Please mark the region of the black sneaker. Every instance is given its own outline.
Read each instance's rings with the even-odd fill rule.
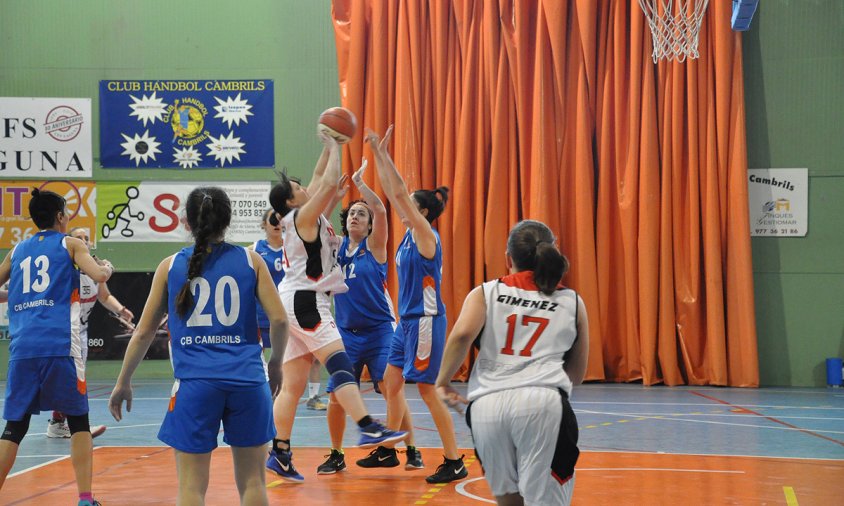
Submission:
[[[424,468],[424,464],[422,460],[421,454],[417,448],[412,446],[408,446],[406,452],[406,456],[407,458],[405,468],[407,470],[411,470],[420,469]]]
[[[397,451],[393,448],[387,448],[379,445],[376,449],[372,450],[368,456],[356,462],[358,466],[366,468],[387,467],[395,467],[399,465],[399,461],[397,455]]]
[[[317,473],[319,475],[329,475],[346,470],[346,466],[343,453],[335,449],[332,449],[330,455],[326,455],[327,459],[325,462],[318,466]]]
[[[444,459],[444,463],[439,466],[434,474],[426,478],[426,482],[431,483],[447,483],[464,478],[468,476],[468,472],[464,464],[463,459],[464,455],[458,459],[452,460]]]

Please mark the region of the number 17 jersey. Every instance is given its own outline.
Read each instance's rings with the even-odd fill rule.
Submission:
[[[563,367],[565,353],[572,348],[577,338],[576,313],[578,296],[572,289],[558,288],[551,296],[543,294],[533,282],[533,271],[524,271],[482,284],[486,307],[486,322],[480,336],[480,351],[470,376],[467,397],[471,401],[489,393],[521,387],[538,387],[561,388],[571,395],[572,383]]]

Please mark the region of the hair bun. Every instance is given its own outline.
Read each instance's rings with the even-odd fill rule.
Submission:
[[[33,188],[32,193],[31,191],[31,196],[35,198],[39,197],[41,192],[40,191],[38,188]]]

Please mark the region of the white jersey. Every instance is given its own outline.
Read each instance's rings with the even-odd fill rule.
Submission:
[[[570,395],[572,388],[571,380],[563,368],[564,356],[573,346],[577,337],[576,316],[578,295],[571,289],[557,289],[550,297],[541,292],[533,283],[533,271],[524,271],[482,284],[486,307],[486,322],[480,336],[480,351],[471,373],[468,389],[468,399],[472,401],[486,394],[503,390],[530,386],[560,388]]]
[[[98,294],[99,284],[86,274],[80,272],[80,333],[84,334],[87,333],[89,318],[98,299]]]
[[[342,270],[337,261],[337,257],[342,239],[336,235],[330,222],[323,215],[319,217],[317,239],[312,243],[305,243],[298,233],[295,223],[296,210],[292,210],[281,220],[284,254],[284,278],[279,285],[279,292],[307,291],[343,293],[348,290]]]

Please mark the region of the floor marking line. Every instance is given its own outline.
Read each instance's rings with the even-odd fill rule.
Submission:
[[[476,477],[478,478],[473,478],[462,481],[456,485],[455,489],[457,493],[465,497],[476,500],[482,502],[492,504],[496,504],[496,501],[487,499],[473,494],[465,490],[465,487],[469,484],[481,480],[485,479],[482,477]]]
[[[788,486],[783,486],[783,490],[785,497],[787,506],[799,506],[797,500],[796,495],[792,487]]]
[[[737,405],[728,402],[709,395],[694,391],[691,391],[692,394],[738,409],[743,409],[750,413],[764,418],[771,421],[813,436],[844,446],[844,442],[831,438],[810,430],[801,428],[796,426],[769,416],[764,415],[753,410]]]

